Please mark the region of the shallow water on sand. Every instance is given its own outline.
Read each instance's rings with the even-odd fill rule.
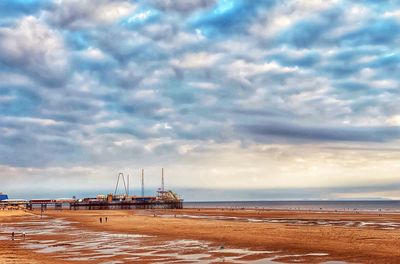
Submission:
[[[290,259],[294,262],[301,263],[315,262],[326,259],[329,255],[323,252],[311,252],[307,254],[290,254],[278,251],[260,251],[241,248],[225,247],[208,241],[190,240],[165,240],[158,237],[133,234],[120,234],[105,232],[99,232],[79,229],[73,226],[73,223],[60,219],[32,217],[23,222],[11,223],[3,223],[0,227],[0,240],[10,239],[11,232],[15,232],[15,242],[19,243],[21,247],[43,254],[51,254],[57,258],[78,262],[83,261],[92,261],[96,263],[110,264],[127,263],[139,263],[144,260],[154,263],[214,263],[218,262],[239,263],[279,263],[280,258]],[[22,232],[26,232],[26,239],[21,236]]]
[[[400,212],[400,200],[383,200],[375,201],[367,200],[365,201],[242,201],[196,202],[184,202],[184,208],[240,208],[263,209],[293,210],[332,211],[338,210],[341,211],[360,211],[383,212]]]
[[[166,218],[179,218],[196,219],[215,220],[234,221],[249,222],[272,223],[277,223],[293,225],[314,226],[312,225],[327,226],[343,226],[363,228],[372,228],[376,229],[389,230],[400,229],[400,223],[397,222],[383,221],[378,222],[374,221],[362,221],[340,220],[327,220],[293,219],[287,219],[261,218],[263,217],[256,218],[224,216],[202,215],[178,214],[174,215],[166,214],[160,214],[159,217]]]

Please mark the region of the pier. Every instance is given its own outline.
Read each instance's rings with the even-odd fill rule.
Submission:
[[[61,210],[65,209],[74,210],[107,210],[152,209],[183,209],[183,200],[177,194],[170,190],[165,191],[164,184],[164,169],[162,169],[161,182],[161,188],[158,189],[155,196],[145,196],[144,189],[144,171],[142,168],[141,173],[141,196],[129,195],[129,176],[119,172],[114,193],[112,193],[105,195],[100,194],[93,198],[71,199],[66,198],[62,199],[34,199],[30,200],[16,199],[6,199],[0,201],[0,207],[7,208],[25,208],[29,210],[35,210],[40,209],[42,212],[48,209]],[[117,192],[120,181],[123,183],[124,190],[124,194],[117,194]]]

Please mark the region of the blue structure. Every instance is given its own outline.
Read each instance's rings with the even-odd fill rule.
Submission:
[[[8,199],[8,195],[1,193],[0,194],[0,201]]]

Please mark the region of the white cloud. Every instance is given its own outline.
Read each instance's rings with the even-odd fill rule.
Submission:
[[[2,121],[6,121],[15,123],[26,124],[31,124],[43,126],[49,126],[60,125],[63,123],[62,122],[51,119],[40,118],[28,117],[1,117],[0,120]]]
[[[189,82],[188,84],[196,88],[206,90],[214,90],[218,89],[219,86],[217,84],[209,82]]]
[[[155,99],[156,91],[154,90],[139,90],[134,94],[134,98],[139,99],[149,100],[150,99]]]
[[[88,49],[84,50],[81,54],[87,58],[90,59],[97,60],[101,60],[105,58],[106,58],[106,56],[101,50],[97,48],[89,47]]]
[[[286,73],[295,72],[298,70],[297,67],[285,67],[281,66],[275,62],[274,61],[265,63],[259,63],[249,62],[242,60],[237,60],[232,63],[228,65],[227,66],[232,76],[239,75],[244,77],[248,77],[256,75],[270,72],[279,73]]]
[[[383,14],[384,17],[392,18],[396,18],[395,19],[400,21],[400,12],[399,10],[396,10],[392,11],[388,11]]]
[[[150,15],[152,15],[153,12],[151,10],[147,10],[142,12],[141,12],[133,15],[127,19],[127,22],[130,23],[139,21],[143,21],[147,19]]]
[[[202,35],[189,33],[185,32],[178,32],[176,33],[169,33],[170,37],[165,39],[165,40],[159,42],[158,45],[162,48],[168,50],[172,52],[176,50],[179,50],[190,45],[197,44],[201,43],[201,42],[205,41],[205,39]],[[158,34],[162,35],[166,32],[170,31],[170,27],[167,27],[158,25],[150,27],[145,28],[153,31],[152,33],[158,32]],[[168,29],[166,30],[162,30],[166,28]]]
[[[52,22],[64,27],[73,28],[81,28],[96,27],[100,25],[113,23],[131,14],[137,7],[131,2],[120,0],[98,0],[94,1],[90,0],[58,0],[52,12],[47,12],[45,17]]]
[[[0,48],[2,52],[0,54],[0,59],[6,64],[23,70],[33,78],[45,81],[59,80],[63,78],[68,70],[69,63],[68,58],[61,35],[56,31],[51,29],[45,24],[35,17],[29,16],[21,19],[14,28],[0,28]]]
[[[188,53],[184,55],[181,59],[173,59],[171,60],[171,64],[177,67],[190,69],[201,68],[209,67],[215,64],[218,60],[222,58],[222,54],[216,54],[205,52],[197,52],[195,53]]]
[[[393,126],[400,126],[400,115],[396,115],[392,116],[391,115],[388,119],[387,117],[386,123]]]
[[[362,22],[367,20],[372,16],[371,9],[370,11],[367,7],[360,5],[354,5],[350,7],[342,14],[340,21],[341,23],[336,26],[330,33],[330,37],[335,38],[340,38],[340,36],[344,35],[353,31],[357,29],[366,22]]]
[[[35,83],[28,77],[23,75],[24,74],[12,73],[9,72],[5,73],[0,73],[0,85],[9,86],[31,86]]]
[[[272,10],[265,11],[263,15],[254,23],[249,27],[249,32],[255,36],[259,37],[263,39],[271,39],[284,30],[288,28],[296,23],[301,20],[311,17],[316,14],[333,6],[339,2],[336,0],[303,0],[301,1],[286,1],[280,5],[276,5]]]

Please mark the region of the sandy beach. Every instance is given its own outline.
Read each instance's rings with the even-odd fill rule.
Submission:
[[[121,211],[47,211],[41,220],[38,211],[29,212],[17,211],[0,211],[0,220],[2,237],[0,249],[0,263],[56,263],[94,263],[216,263],[220,262],[231,263],[347,263],[397,263],[400,258],[400,215],[357,212],[325,212],[210,209],[185,209],[181,210]],[[18,237],[12,242],[8,233],[13,229],[18,230],[18,222],[20,226],[29,226],[26,240]],[[99,244],[92,248],[82,246],[101,239],[104,251],[99,250]],[[127,242],[135,243],[126,248],[138,248],[133,252],[123,252]],[[78,259],[74,254],[91,256]],[[78,234],[72,239],[68,236],[74,232]],[[35,233],[29,230],[42,230]],[[75,247],[70,253],[69,247]],[[118,247],[109,246],[115,243]],[[103,241],[104,237],[110,240]]]

